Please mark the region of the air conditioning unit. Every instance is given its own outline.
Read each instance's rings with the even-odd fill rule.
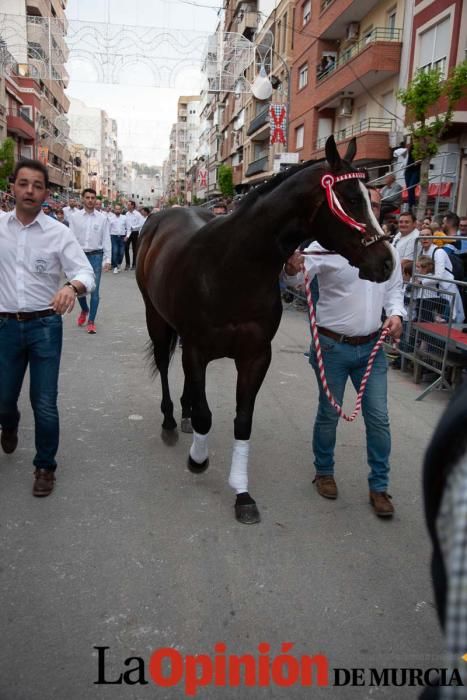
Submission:
[[[353,40],[357,38],[358,37],[359,29],[359,24],[355,22],[353,22],[348,25],[347,24],[346,33],[346,40]]]
[[[338,109],[338,117],[351,117],[353,113],[353,102],[352,98],[346,97],[341,99]]]

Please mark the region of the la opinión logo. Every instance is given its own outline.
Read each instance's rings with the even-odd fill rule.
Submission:
[[[464,686],[459,669],[435,668],[424,669],[404,667],[396,668],[330,668],[328,657],[322,654],[295,656],[291,653],[295,643],[287,642],[282,643],[280,653],[272,656],[270,644],[262,642],[257,645],[257,654],[246,653],[241,655],[228,653],[226,643],[220,642],[215,644],[213,654],[183,654],[175,648],[167,647],[156,649],[149,658],[147,666],[143,657],[133,656],[124,659],[123,666],[127,668],[111,678],[107,667],[110,646],[95,646],[98,658],[98,678],[95,685],[149,685],[148,677],[157,686],[163,688],[181,687],[187,697],[195,697],[201,687],[212,686],[222,688],[243,687],[247,688],[256,687],[261,688],[275,686],[285,688],[294,686],[309,687],[339,687],[343,686],[404,687]]]
[[[280,654],[271,658],[269,644],[265,642],[258,643],[257,655],[249,654],[240,655],[227,653],[227,644],[220,642],[214,645],[214,654],[210,655],[206,654],[184,655],[175,648],[166,647],[155,650],[150,657],[147,670],[150,678],[155,685],[164,688],[169,688],[182,685],[187,697],[194,697],[200,688],[212,685],[219,687],[287,687],[298,685],[305,687],[329,685],[329,664],[326,656],[319,654],[311,656],[305,655],[297,658],[290,653],[294,647],[294,643],[282,643]],[[125,659],[123,664],[128,668],[113,679],[109,678],[106,669],[108,646],[94,646],[98,653],[98,680],[93,684],[102,685],[109,684],[148,685],[146,666],[143,658],[136,656]]]

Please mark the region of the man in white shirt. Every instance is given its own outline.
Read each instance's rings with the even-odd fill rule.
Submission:
[[[62,342],[62,314],[73,311],[76,295],[92,291],[95,283],[92,268],[73,235],[67,227],[42,212],[41,205],[48,193],[48,170],[40,161],[24,160],[16,165],[13,175],[13,190],[16,200],[16,208],[0,218],[0,421],[2,429],[0,441],[4,452],[11,455],[18,445],[18,428],[20,417],[17,404],[28,363],[30,367],[30,400],[34,412],[36,454],[33,461],[35,467],[33,496],[48,496],[53,490],[57,464],[55,459],[59,441],[59,424],[57,404],[58,379]],[[69,281],[62,287],[63,272]]]
[[[65,221],[69,224],[70,219],[75,213],[79,211],[76,200],[74,199],[70,199],[68,205],[63,208],[64,218],[65,216]]]
[[[114,274],[120,273],[120,265],[122,264],[125,248],[126,226],[125,216],[122,216],[120,205],[116,205],[112,217],[109,221],[112,251],[112,265]]]
[[[399,220],[399,230],[396,234],[392,243],[398,253],[402,265],[408,261],[414,261],[415,242],[419,235],[419,231],[416,227],[416,218],[411,212],[401,213]]]
[[[108,220],[104,215],[95,211],[96,201],[96,191],[91,188],[85,188],[82,193],[83,209],[76,213],[70,220],[70,229],[75,235],[79,243],[83,249],[94,271],[96,283],[94,291],[91,293],[90,306],[87,305],[86,295],[78,299],[81,309],[77,322],[79,326],[83,326],[87,323],[87,333],[96,334],[95,320],[99,303],[99,291],[102,268],[105,272],[110,269],[111,257],[111,244]]]
[[[144,218],[136,208],[136,203],[133,201],[128,201],[128,210],[125,217],[126,223],[125,261],[126,263],[125,269],[130,270],[130,245],[132,248],[132,260],[131,269],[135,269],[136,265],[137,243],[140,230],[144,223]]]
[[[396,265],[389,280],[381,284],[360,279],[358,270],[350,265],[346,259],[334,253],[329,253],[315,241],[304,252],[312,255],[294,254],[284,268],[288,283],[299,283],[300,264],[304,264],[310,282],[316,275],[319,285],[319,295],[316,312],[325,373],[330,390],[337,402],[342,405],[346,383],[349,377],[357,392],[367,367],[369,358],[381,331],[381,319],[383,307],[387,317],[382,328],[389,328],[392,337],[398,340],[402,331],[402,320],[405,316],[401,269],[400,265]],[[395,510],[387,492],[389,479],[390,434],[387,404],[387,361],[381,348],[376,357],[363,397],[362,410],[366,428],[367,456],[370,468],[369,481],[369,498],[374,511],[380,517],[391,517]],[[338,415],[329,402],[320,381],[316,352],[312,348],[309,361],[316,373],[320,392],[319,405],[314,427],[313,440],[316,474],[314,482],[320,495],[332,499],[337,498],[337,487],[334,477],[334,456]],[[370,190],[373,211],[378,219],[380,211],[380,194],[375,190]]]

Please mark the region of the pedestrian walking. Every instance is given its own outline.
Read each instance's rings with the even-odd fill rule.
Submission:
[[[96,333],[95,321],[100,299],[99,290],[102,270],[109,271],[111,262],[111,243],[109,229],[109,223],[106,217],[95,210],[96,202],[96,191],[91,188],[85,188],[82,193],[83,208],[70,218],[70,229],[75,235],[86,255],[94,271],[95,277],[95,287],[91,295],[89,307],[85,296],[78,298],[81,309],[77,322],[79,326],[83,326],[87,323],[87,331],[90,335]]]
[[[62,314],[72,312],[77,295],[92,291],[95,285],[93,270],[76,239],[66,226],[43,213],[41,206],[48,193],[48,170],[40,161],[24,160],[17,164],[13,173],[13,191],[16,198],[16,209],[0,217],[0,360],[0,424],[2,428],[0,441],[3,451],[10,455],[17,447],[20,416],[17,405],[27,366],[30,368],[30,399],[34,414],[36,452],[33,462],[35,467],[33,492],[34,496],[48,496],[53,490],[57,465],[56,457],[59,441],[59,421],[57,404],[58,380],[62,343]],[[62,286],[63,272],[69,281]]]
[[[112,254],[112,262],[111,262],[114,274],[120,273],[120,266],[123,260],[125,248],[126,226],[125,216],[122,215],[121,209],[121,205],[115,205],[113,216],[110,220],[110,230]]]
[[[136,203],[132,200],[128,202],[128,210],[125,216],[126,224],[125,258],[125,270],[130,270],[130,245],[132,249],[132,258],[131,269],[136,269],[136,264],[137,244],[139,232],[143,225],[145,220],[143,216],[136,209]]]
[[[369,358],[383,328],[388,328],[392,337],[398,340],[402,330],[402,320],[405,316],[401,268],[400,264],[395,265],[389,281],[377,283],[361,279],[357,268],[353,267],[343,257],[327,252],[318,242],[313,242],[304,252],[314,254],[302,256],[298,251],[284,267],[288,284],[300,281],[299,270],[304,265],[310,281],[316,276],[319,284],[319,295],[316,312],[325,373],[329,388],[338,403],[342,405],[346,383],[349,378],[357,392],[367,367]],[[381,348],[377,354],[363,395],[362,410],[366,431],[367,457],[370,470],[368,479],[370,503],[376,515],[382,517],[391,517],[395,510],[388,493],[391,443],[387,403],[387,361]],[[338,491],[334,476],[336,433],[339,416],[330,403],[322,386],[316,353],[313,346],[310,350],[310,363],[315,371],[319,388],[319,405],[313,432],[313,448],[316,473],[314,481],[319,495],[329,499],[336,499]],[[372,208],[377,219],[380,214],[380,193],[371,189]],[[382,326],[381,321],[383,308],[387,317]]]

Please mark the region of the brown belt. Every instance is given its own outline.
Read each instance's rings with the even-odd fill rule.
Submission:
[[[340,343],[346,343],[355,346],[365,344],[375,338],[380,334],[379,330],[365,336],[348,336],[341,334],[339,334],[329,329],[318,326],[318,330],[320,334],[324,335],[333,339]]]
[[[57,314],[53,309],[45,309],[45,310],[29,312],[0,312],[0,318],[14,319],[18,321],[25,321],[32,320],[45,317]]]

